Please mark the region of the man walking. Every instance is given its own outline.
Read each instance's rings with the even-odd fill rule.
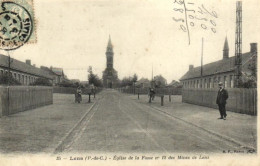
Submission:
[[[216,104],[218,104],[220,114],[220,118],[217,119],[222,119],[226,120],[226,115],[227,117],[226,110],[226,101],[228,98],[228,94],[227,90],[224,89],[223,84],[222,82],[219,82],[219,89],[217,97]]]

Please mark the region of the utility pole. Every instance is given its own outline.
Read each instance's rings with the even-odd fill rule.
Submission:
[[[202,82],[203,78],[202,80],[203,76],[203,50],[204,38],[202,38],[202,44],[201,57],[201,82],[200,80],[201,84],[200,82],[200,88],[202,88]]]
[[[8,50],[7,49],[8,59],[8,73],[7,80],[8,78],[7,82],[8,80],[8,86],[10,86],[10,84],[11,80],[9,79],[11,79],[10,76],[11,60],[11,58]]]
[[[236,88],[240,88],[241,84],[242,68],[242,34],[242,3],[241,1],[237,1],[236,4],[236,27],[235,44],[235,78],[235,86]]]

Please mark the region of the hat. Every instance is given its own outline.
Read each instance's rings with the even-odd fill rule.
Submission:
[[[223,86],[223,83],[221,82],[218,83],[219,86]]]

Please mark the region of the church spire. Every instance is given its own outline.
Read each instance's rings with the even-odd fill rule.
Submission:
[[[223,51],[223,59],[225,59],[229,58],[229,49],[227,37],[225,39]]]
[[[113,48],[110,35],[109,34],[109,39],[107,47],[107,52],[113,52]]]

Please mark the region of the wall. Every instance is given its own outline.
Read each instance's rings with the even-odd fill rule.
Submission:
[[[68,94],[75,94],[77,89],[78,88],[68,87],[53,87],[53,93],[57,93]],[[86,94],[91,93],[91,89],[89,88],[85,88],[83,89],[82,90],[82,94]],[[102,89],[103,88],[96,88],[96,93],[99,93]]]
[[[186,80],[181,80],[182,85],[183,83],[183,88],[198,88],[197,85],[197,81],[199,81],[199,85],[200,84],[201,84],[201,80],[202,82],[202,88],[205,88],[205,78],[206,80],[206,87],[209,82],[209,79],[211,79],[211,88],[218,87],[218,82],[223,82],[224,84],[224,78],[226,75],[227,87],[224,88],[230,88],[231,86],[230,75],[231,76],[233,77],[233,83],[234,85],[234,72],[232,71],[230,72],[228,72],[216,74],[208,76],[203,76],[201,79],[200,77],[188,79]],[[196,84],[194,86],[194,80]],[[217,79],[220,77],[220,80]],[[233,84],[232,86],[233,88]]]
[[[0,106],[0,116],[4,116],[31,109],[46,105],[52,104],[53,102],[53,92],[52,87],[31,86],[19,86],[1,87],[0,85],[0,101],[1,99]],[[8,97],[8,93],[9,91],[9,95]]]
[[[228,93],[229,97],[227,101],[226,109],[229,111],[252,115],[257,115],[257,90],[255,89],[251,89],[227,88]],[[193,104],[215,108],[217,109],[218,107],[216,103],[216,99],[218,91],[218,89],[199,89],[192,88],[188,89],[183,89],[182,94],[182,100],[183,102]]]
[[[181,95],[182,93],[182,88],[155,88],[156,95]],[[117,88],[120,92],[127,93],[134,93],[134,90],[136,94],[148,94],[149,90],[149,88],[136,88],[134,89],[133,87],[130,87],[126,88]]]

